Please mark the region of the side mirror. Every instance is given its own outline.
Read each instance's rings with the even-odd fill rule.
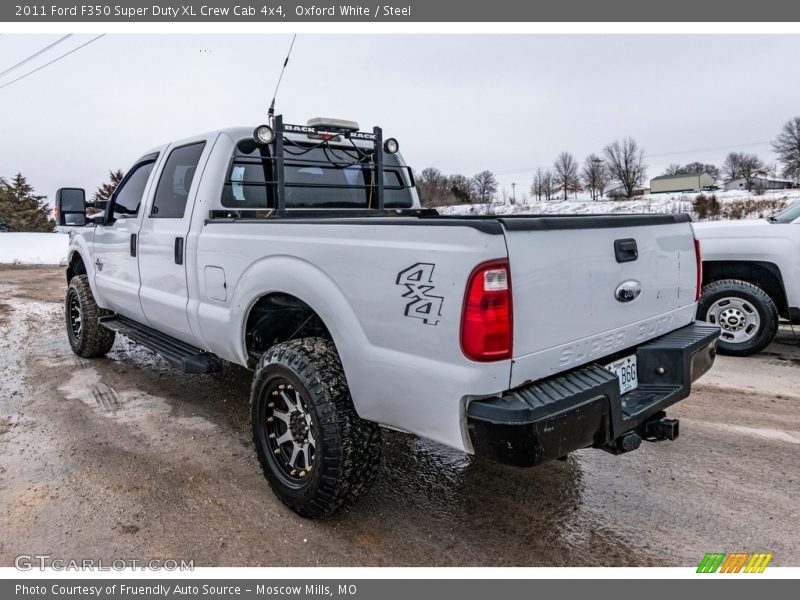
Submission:
[[[83,227],[87,224],[86,213],[86,195],[84,189],[76,188],[61,188],[56,191],[55,206],[55,218],[57,226]]]

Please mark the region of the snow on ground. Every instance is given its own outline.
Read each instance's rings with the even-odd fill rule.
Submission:
[[[697,217],[693,209],[693,203],[698,193],[668,193],[647,195],[632,200],[612,200],[605,198],[595,201],[581,198],[546,202],[528,199],[526,203],[508,204],[495,203],[489,204],[470,204],[440,207],[436,208],[441,214],[454,215],[502,215],[525,214],[593,214],[624,213],[675,213],[688,212]],[[800,189],[768,191],[761,195],[740,191],[702,192],[707,197],[715,195],[720,204],[720,215],[710,218],[761,218],[769,216],[800,200]]]
[[[0,264],[62,265],[66,263],[69,238],[68,234],[54,233],[17,233],[1,232],[0,237]]]

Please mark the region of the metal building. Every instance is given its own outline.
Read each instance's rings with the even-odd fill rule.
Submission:
[[[651,179],[650,184],[650,193],[689,192],[698,192],[713,185],[715,180],[707,173],[706,172],[696,173],[669,175],[664,175]]]

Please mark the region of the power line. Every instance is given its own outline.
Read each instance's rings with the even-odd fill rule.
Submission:
[[[1,77],[34,59],[72,36],[74,34],[67,34],[49,45],[23,60],[8,68],[0,73],[0,77]]]
[[[644,155],[648,158],[668,156],[683,154],[702,153],[702,152],[717,151],[744,147],[766,145],[772,142],[769,140],[765,141],[723,146],[719,147],[677,151],[651,154]]]
[[[16,82],[21,80],[33,74],[79,50],[104,36],[106,34],[101,34],[97,36],[65,53],[29,72],[0,86],[0,91]]]

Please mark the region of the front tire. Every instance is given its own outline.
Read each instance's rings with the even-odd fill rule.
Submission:
[[[703,287],[698,309],[698,319],[720,326],[722,332],[719,341],[718,350],[720,354],[735,356],[749,356],[762,350],[770,344],[776,334],[778,325],[778,311],[772,298],[760,287],[744,281],[728,279],[713,282]]]
[[[353,501],[367,490],[375,478],[380,462],[380,431],[377,425],[359,418],[353,405],[338,354],[332,342],[319,338],[304,338],[274,345],[263,355],[256,368],[251,393],[251,421],[258,458],[269,485],[283,503],[301,516],[308,518],[326,517]]]
[[[97,306],[91,291],[86,273],[72,278],[69,284],[65,304],[66,327],[69,341],[72,351],[79,356],[86,358],[92,358],[104,356],[112,348],[116,333],[98,325],[97,317],[112,313]]]

